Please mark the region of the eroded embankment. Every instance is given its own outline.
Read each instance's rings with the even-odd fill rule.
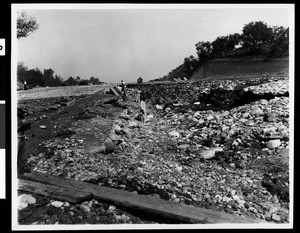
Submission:
[[[278,97],[289,97],[288,86],[279,91],[268,89],[260,92],[254,91],[250,87],[257,86],[263,86],[271,82],[282,84],[282,80],[281,79],[267,78],[255,78],[257,79],[244,80],[246,79],[238,80],[218,80],[202,81],[194,83],[189,83],[185,82],[181,83],[152,83],[144,84],[139,86],[134,84],[128,86],[132,88],[140,88],[145,96],[145,99],[153,104],[158,104],[162,105],[166,108],[168,107],[178,109],[190,109],[198,111],[211,110],[215,111],[230,110],[230,109],[263,99],[269,100]],[[288,80],[285,77],[283,80]]]

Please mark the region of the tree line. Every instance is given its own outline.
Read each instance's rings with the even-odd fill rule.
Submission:
[[[53,69],[49,68],[50,69],[44,69],[43,72],[38,68],[33,69],[29,69],[25,66],[23,62],[19,62],[18,64],[17,71],[17,76],[18,80],[24,83],[26,81],[27,85],[32,86],[30,87],[41,86],[65,86],[86,85],[92,84],[95,85],[104,83],[100,81],[99,78],[91,77],[88,79],[83,79],[78,76],[74,79],[71,75],[67,80],[63,80],[61,76],[57,75],[54,75],[54,73]]]
[[[289,29],[282,26],[269,26],[265,23],[261,21],[251,22],[243,26],[242,34],[236,33],[225,36],[218,36],[213,42],[205,41],[201,41],[195,44],[197,57],[191,56],[184,58],[183,66],[184,66],[187,77],[191,77],[198,66],[209,60],[215,59],[240,57],[247,56],[260,55],[268,59],[275,57],[281,57],[288,55],[289,41]]]

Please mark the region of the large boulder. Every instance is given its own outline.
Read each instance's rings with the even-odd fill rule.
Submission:
[[[115,143],[109,138],[107,138],[104,143],[105,147],[105,152],[108,154],[113,153],[115,149]]]

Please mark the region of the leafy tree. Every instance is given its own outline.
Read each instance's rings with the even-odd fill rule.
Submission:
[[[184,61],[183,63],[187,77],[191,77],[194,72],[198,66],[199,64],[198,60],[192,55],[188,57],[186,57],[185,56]]]
[[[78,85],[88,85],[89,81],[87,79],[83,79],[79,81]]]
[[[26,77],[26,73],[28,70],[29,69],[25,66],[24,62],[18,62],[17,71],[17,76],[18,80],[19,80],[24,83]]]
[[[243,47],[246,48],[250,47],[252,53],[255,52],[261,53],[261,45],[267,42],[271,39],[272,35],[272,28],[270,27],[265,23],[261,21],[256,21],[258,22],[251,22],[245,25],[242,31],[243,31],[242,38],[243,43]]]
[[[269,56],[277,56],[281,57],[285,54],[284,53],[288,51],[289,47],[289,28],[285,28],[281,26],[273,26],[272,31],[272,35],[269,41],[266,42],[266,48],[267,46],[269,50],[268,53]]]
[[[66,85],[69,86],[73,86],[77,84],[77,82],[71,75],[65,82]]]
[[[143,79],[140,77],[137,79],[137,83],[140,85],[142,82],[143,84]]]
[[[27,37],[28,36],[39,28],[39,26],[35,18],[31,16],[28,16],[26,12],[24,11],[22,11],[19,15],[17,19],[17,38],[19,39],[23,37]]]
[[[92,76],[92,78],[91,76],[88,82],[94,85],[96,85],[100,83],[100,80],[99,79]]]
[[[76,80],[77,83],[79,83],[81,79],[78,75],[75,80]]]
[[[205,61],[210,59],[211,57],[212,47],[211,43],[207,41],[208,42],[204,42],[202,41],[195,44],[196,48],[199,62],[201,63]]]
[[[223,58],[228,56],[229,52],[234,50],[236,45],[239,44],[239,43],[241,39],[239,34],[237,33],[233,34],[231,34],[227,36],[221,36],[214,40],[211,44],[213,48],[212,50],[211,57],[212,58]]]
[[[220,36],[222,37],[217,37],[211,44],[213,48],[212,51],[212,57],[215,58],[222,58],[226,56],[225,50],[223,49],[227,46],[226,45],[228,38],[225,36]]]

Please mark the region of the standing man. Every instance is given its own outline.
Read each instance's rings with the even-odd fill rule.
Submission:
[[[123,97],[124,102],[127,98],[126,93],[126,89],[125,84],[123,80],[121,80],[121,86],[123,94],[122,99]]]
[[[27,90],[27,83],[25,79],[24,84],[24,90]]]

